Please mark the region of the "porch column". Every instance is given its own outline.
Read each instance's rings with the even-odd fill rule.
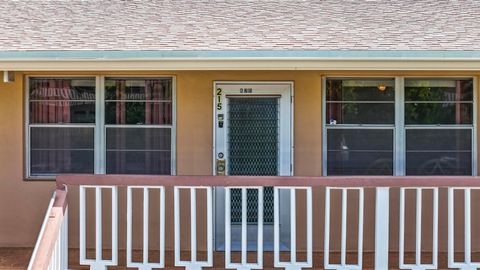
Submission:
[[[376,270],[383,270],[388,269],[389,243],[389,187],[376,187],[376,198],[375,205],[376,203],[375,214],[375,262],[374,266]]]

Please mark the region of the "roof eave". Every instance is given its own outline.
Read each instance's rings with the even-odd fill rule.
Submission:
[[[480,51],[0,51],[0,69],[5,70],[161,70],[480,70]]]

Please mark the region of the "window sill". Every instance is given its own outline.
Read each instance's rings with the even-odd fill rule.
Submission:
[[[56,176],[24,176],[23,179],[23,181],[28,182],[52,182],[56,181]]]

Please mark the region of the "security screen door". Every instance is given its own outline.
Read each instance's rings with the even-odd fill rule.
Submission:
[[[292,99],[292,82],[217,82],[215,86],[214,98],[215,132],[214,170],[216,175],[237,175],[252,176],[291,175],[292,159],[291,113]],[[240,250],[241,245],[242,199],[241,189],[233,189],[230,196],[231,251]],[[258,190],[247,190],[247,249],[252,251],[257,249],[258,200]],[[215,244],[216,250],[225,250],[225,188],[215,188]],[[273,250],[273,187],[266,187],[263,191],[263,226],[264,250]],[[289,210],[285,201],[287,194],[280,193],[280,221],[281,247],[289,246],[288,232],[289,228],[288,214]]]

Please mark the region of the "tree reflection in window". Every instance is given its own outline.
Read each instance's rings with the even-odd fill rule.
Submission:
[[[473,79],[462,79],[458,80],[452,79],[440,78],[436,79],[405,79],[405,117],[406,139],[406,175],[472,175],[472,142],[473,120]]]
[[[327,174],[332,175],[393,175],[393,130],[395,119],[395,79],[368,79],[327,79],[326,100],[327,150]]]

